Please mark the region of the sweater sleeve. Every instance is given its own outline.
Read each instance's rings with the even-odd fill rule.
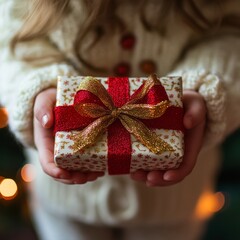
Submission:
[[[240,126],[240,113],[238,104],[240,103],[240,39],[239,35],[232,34],[232,35],[217,37],[208,41],[204,41],[191,49],[187,52],[183,60],[178,64],[176,68],[171,74],[178,75],[182,75],[183,79],[183,89],[191,89],[199,92],[205,100],[208,112],[207,115],[207,122],[205,143],[209,146],[210,145],[219,143],[230,133]]]
[[[62,59],[59,63],[56,59],[61,55],[60,51],[51,43],[47,37],[39,38],[30,42],[19,44],[17,47],[15,55],[11,53],[9,44],[12,38],[20,28],[23,22],[23,16],[26,1],[21,1],[20,4],[16,0],[0,1],[0,16],[1,14],[0,28],[0,103],[7,108],[9,115],[9,127],[19,141],[26,145],[33,145],[33,135],[32,130],[33,126],[32,122],[33,114],[33,107],[35,98],[38,93],[47,88],[56,86],[57,78],[58,75],[75,75],[75,69]],[[24,57],[30,58],[34,61],[28,62],[21,60]]]

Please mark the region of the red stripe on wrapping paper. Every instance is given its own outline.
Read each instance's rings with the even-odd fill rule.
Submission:
[[[67,106],[59,106],[55,107],[54,112],[55,116],[55,120],[54,131],[55,133],[59,131],[68,131],[81,129],[86,126],[90,124],[93,120],[92,118],[83,117],[83,116],[80,117],[79,113],[76,111],[73,105],[69,105]]]
[[[179,130],[183,132],[185,131],[183,123],[183,114],[184,116],[183,108],[172,106],[170,106],[161,117],[153,119],[141,119],[141,120],[144,124],[150,128],[155,129],[164,129]]]
[[[110,175],[123,174],[128,174],[130,169],[132,148],[131,145],[131,137],[129,133],[123,126],[119,120],[116,120],[113,124],[108,127],[108,136],[107,140],[108,146],[108,172]],[[129,82],[128,78],[108,78],[108,93],[112,96],[114,103],[116,107],[120,107],[128,101],[130,97],[130,89]]]
[[[75,110],[73,105],[68,105],[70,106],[57,106],[54,111],[55,113],[55,123],[54,132],[61,131],[65,131],[78,130],[83,128],[90,124],[94,119],[85,117],[79,115],[77,111]],[[152,119],[142,119],[140,120],[150,128],[156,128],[154,129],[160,128],[164,129],[179,130],[183,132],[184,132],[183,121],[182,123],[183,115],[183,108],[172,106],[170,106],[166,111],[160,118]]]
[[[61,131],[68,131],[81,129],[85,127],[91,123],[94,119],[89,117],[80,116],[78,112],[75,110],[74,105],[66,105],[62,106],[56,106],[54,110],[55,114],[55,123],[54,132]],[[85,90],[81,90],[76,93],[76,94],[74,98],[74,104],[81,103],[94,103],[106,108],[105,106],[98,97],[93,94],[92,93]]]

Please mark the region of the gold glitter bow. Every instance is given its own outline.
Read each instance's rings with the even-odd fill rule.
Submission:
[[[146,104],[136,104],[136,102],[144,97],[153,86],[161,84],[155,75],[151,75],[137,94],[135,94],[134,98],[129,101],[121,107],[115,107],[111,97],[100,81],[93,77],[86,77],[80,84],[78,90],[86,90],[97,96],[102,102],[106,108],[94,103],[78,103],[74,105],[77,112],[84,117],[88,117],[95,118],[95,120],[82,130],[72,136],[72,140],[74,140],[73,150],[77,152],[95,143],[96,143],[98,137],[103,134],[112,123],[117,119],[119,119],[128,132],[134,135],[136,139],[144,145],[151,151],[156,154],[160,154],[166,151],[173,151],[173,148],[166,142],[159,137],[156,133],[152,131],[138,119],[150,119],[157,118],[163,115],[166,110],[170,105],[169,101],[166,100],[154,105]]]

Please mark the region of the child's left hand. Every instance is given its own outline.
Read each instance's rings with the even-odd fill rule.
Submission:
[[[38,149],[40,163],[44,172],[51,177],[57,181],[62,183],[69,184],[83,184],[87,182],[96,180],[99,177],[103,176],[105,174],[102,172],[88,172],[88,173],[77,171],[68,171],[64,169],[57,167],[54,161],[54,145],[53,124],[54,120],[53,113],[53,109],[55,105],[56,95],[56,88],[50,88],[45,90],[38,94],[35,100],[34,109],[34,120],[33,118],[34,126],[34,140],[37,151]]]
[[[147,186],[167,186],[175,184],[183,180],[186,176],[190,174],[194,167],[199,153],[202,145],[203,137],[205,128],[206,116],[206,108],[204,100],[202,96],[198,93],[194,91],[189,90],[185,90],[183,93],[184,117],[183,122],[186,129],[185,134],[185,147],[184,158],[182,163],[179,168],[165,171],[151,171],[149,172],[141,170],[131,174],[131,178],[137,181],[145,182]]]

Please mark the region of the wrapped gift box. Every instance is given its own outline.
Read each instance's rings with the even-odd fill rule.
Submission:
[[[182,96],[182,82],[180,77],[167,77],[157,78],[156,75],[152,75],[147,78],[118,78],[114,77],[104,78],[82,77],[83,76],[71,77],[62,76],[58,78],[57,98],[55,112],[55,152],[54,154],[55,162],[59,167],[70,170],[93,171],[105,171],[111,174],[125,174],[141,169],[149,171],[154,170],[163,170],[177,168],[182,161],[184,149],[184,142]]]

